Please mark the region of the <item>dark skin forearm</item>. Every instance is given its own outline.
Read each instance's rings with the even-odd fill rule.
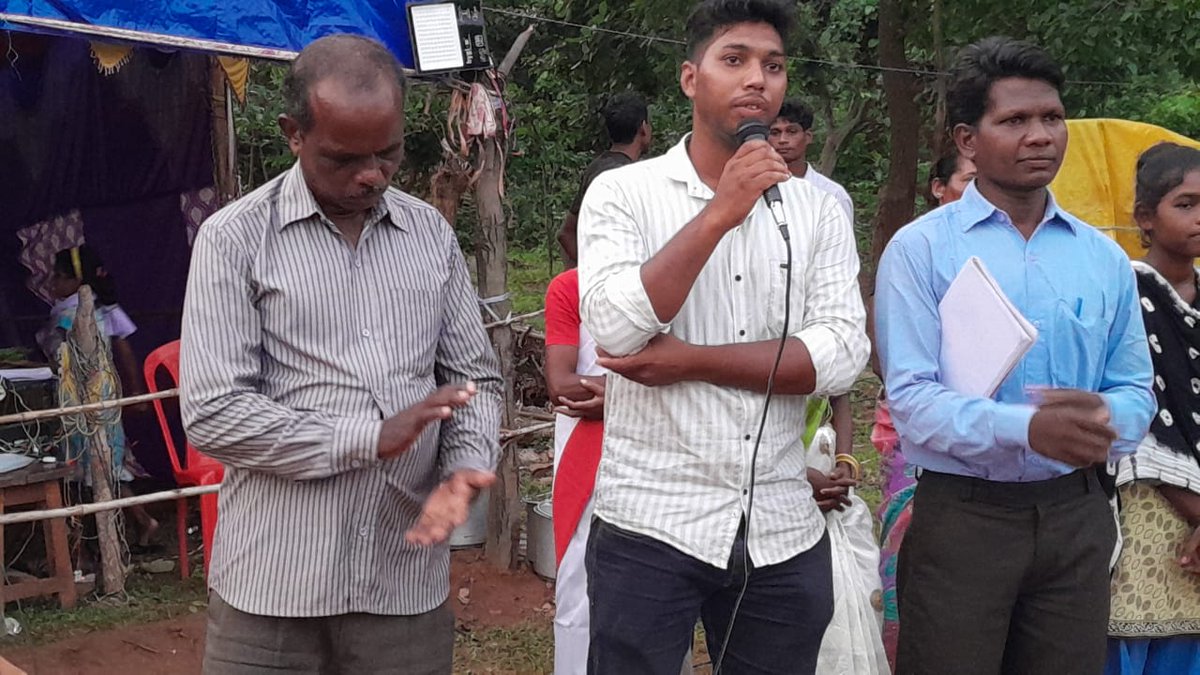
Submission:
[[[692,379],[707,382],[715,385],[742,389],[765,394],[767,382],[779,347],[779,340],[768,340],[759,342],[713,346],[692,345],[691,365]],[[774,393],[786,395],[802,395],[812,393],[815,387],[815,371],[809,351],[801,340],[788,337],[774,384]]]
[[[832,409],[832,426],[836,434],[836,454],[853,455],[853,418],[851,404],[850,393],[830,397],[830,402]]]
[[[576,401],[583,401],[591,398],[595,394],[581,385],[581,380],[591,380],[602,379],[579,375],[576,371],[578,362],[578,347],[566,345],[550,345],[546,347],[545,377],[550,398],[556,404],[563,397]]]
[[[1171,505],[1173,509],[1193,527],[1200,526],[1200,496],[1188,490],[1166,485],[1159,485],[1158,490]]]
[[[139,395],[145,392],[145,384],[138,370],[137,360],[129,343],[124,338],[113,338],[112,343],[112,348],[114,364],[118,371],[124,386],[124,395]]]

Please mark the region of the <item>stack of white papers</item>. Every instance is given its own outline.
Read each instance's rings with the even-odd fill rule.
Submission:
[[[942,333],[940,357],[941,382],[949,388],[966,396],[990,398],[1037,340],[1038,332],[1012,304],[978,257],[971,257],[957,275],[939,304]]]

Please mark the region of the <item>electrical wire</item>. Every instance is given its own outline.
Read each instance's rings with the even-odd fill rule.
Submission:
[[[484,6],[484,11],[491,13],[543,23],[563,26],[603,33],[645,41],[681,46],[686,44],[684,40],[614,29],[550,18],[530,13],[489,7]],[[897,67],[796,56],[789,56],[788,60],[851,70],[864,70],[878,72],[889,72],[909,74],[927,77],[949,77],[949,72],[929,69]],[[1136,88],[1143,85],[1134,82],[1103,80],[1067,80],[1066,84],[1084,86],[1100,86],[1124,88]]]
[[[711,656],[714,664],[712,675],[719,675],[733,631],[737,616],[747,591],[751,572],[749,550],[753,506],[756,481],[756,463],[774,391],[774,384],[788,338],[790,321],[793,259],[793,253],[786,222],[776,219],[787,250],[785,282],[783,326],[773,365],[768,377],[765,396],[757,434],[750,461],[750,477],[747,497],[743,546],[742,552],[743,574],[742,584],[735,602],[719,653]]]

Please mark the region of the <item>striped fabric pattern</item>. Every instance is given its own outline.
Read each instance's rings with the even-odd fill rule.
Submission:
[[[493,470],[498,458],[500,383],[497,358],[486,337],[466,265],[452,230],[432,206],[391,188],[369,218],[355,250],[322,215],[297,166],[219,212],[200,228],[194,249],[184,311],[181,358],[181,410],[190,443],[226,465],[209,584],[229,605],[248,613],[287,617],[326,616],[354,612],[407,616],[434,609],[447,599],[449,557],[446,545],[426,549],[406,544],[404,534],[419,516],[424,500],[440,480],[463,468]],[[479,396],[442,425],[431,425],[405,454],[380,462],[376,451],[383,420],[420,401],[440,384],[469,381],[479,384]]]
[[[641,281],[640,267],[708,204],[714,192],[700,180],[687,154],[685,138],[665,155],[598,175],[585,197],[579,221],[582,322],[601,348],[615,354],[633,354],[663,330],[692,344],[715,345],[777,340],[782,336],[787,271],[785,245],[765,204],[760,202],[743,224],[725,235],[701,272],[681,310],[669,326],[658,322]],[[607,386],[605,443],[596,488],[595,514],[613,525],[658,539],[708,564],[725,569],[745,509],[751,476],[750,461],[765,396],[697,381],[649,388],[611,373]],[[851,223],[836,198],[795,177],[779,185],[789,221],[794,260],[789,333],[804,342],[812,356],[817,376],[816,396],[846,392],[865,365],[870,347],[864,331],[865,315],[857,280],[859,265]],[[804,552],[820,540],[825,526],[807,481],[803,442],[806,396],[775,396],[757,459],[756,487],[748,547],[755,565],[776,564]]]

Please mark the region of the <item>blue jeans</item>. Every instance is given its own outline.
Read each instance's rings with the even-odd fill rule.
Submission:
[[[709,654],[716,663],[745,574],[743,563],[744,528],[738,532],[727,569],[719,569],[695,559],[662,542],[615,527],[597,518],[593,522],[586,555],[590,609],[589,675],[675,675],[692,639],[697,617],[704,623]],[[779,564],[751,568],[746,593],[739,609],[721,671],[730,675],[753,674],[813,674],[821,641],[834,612],[830,547],[827,534],[813,548]]]

